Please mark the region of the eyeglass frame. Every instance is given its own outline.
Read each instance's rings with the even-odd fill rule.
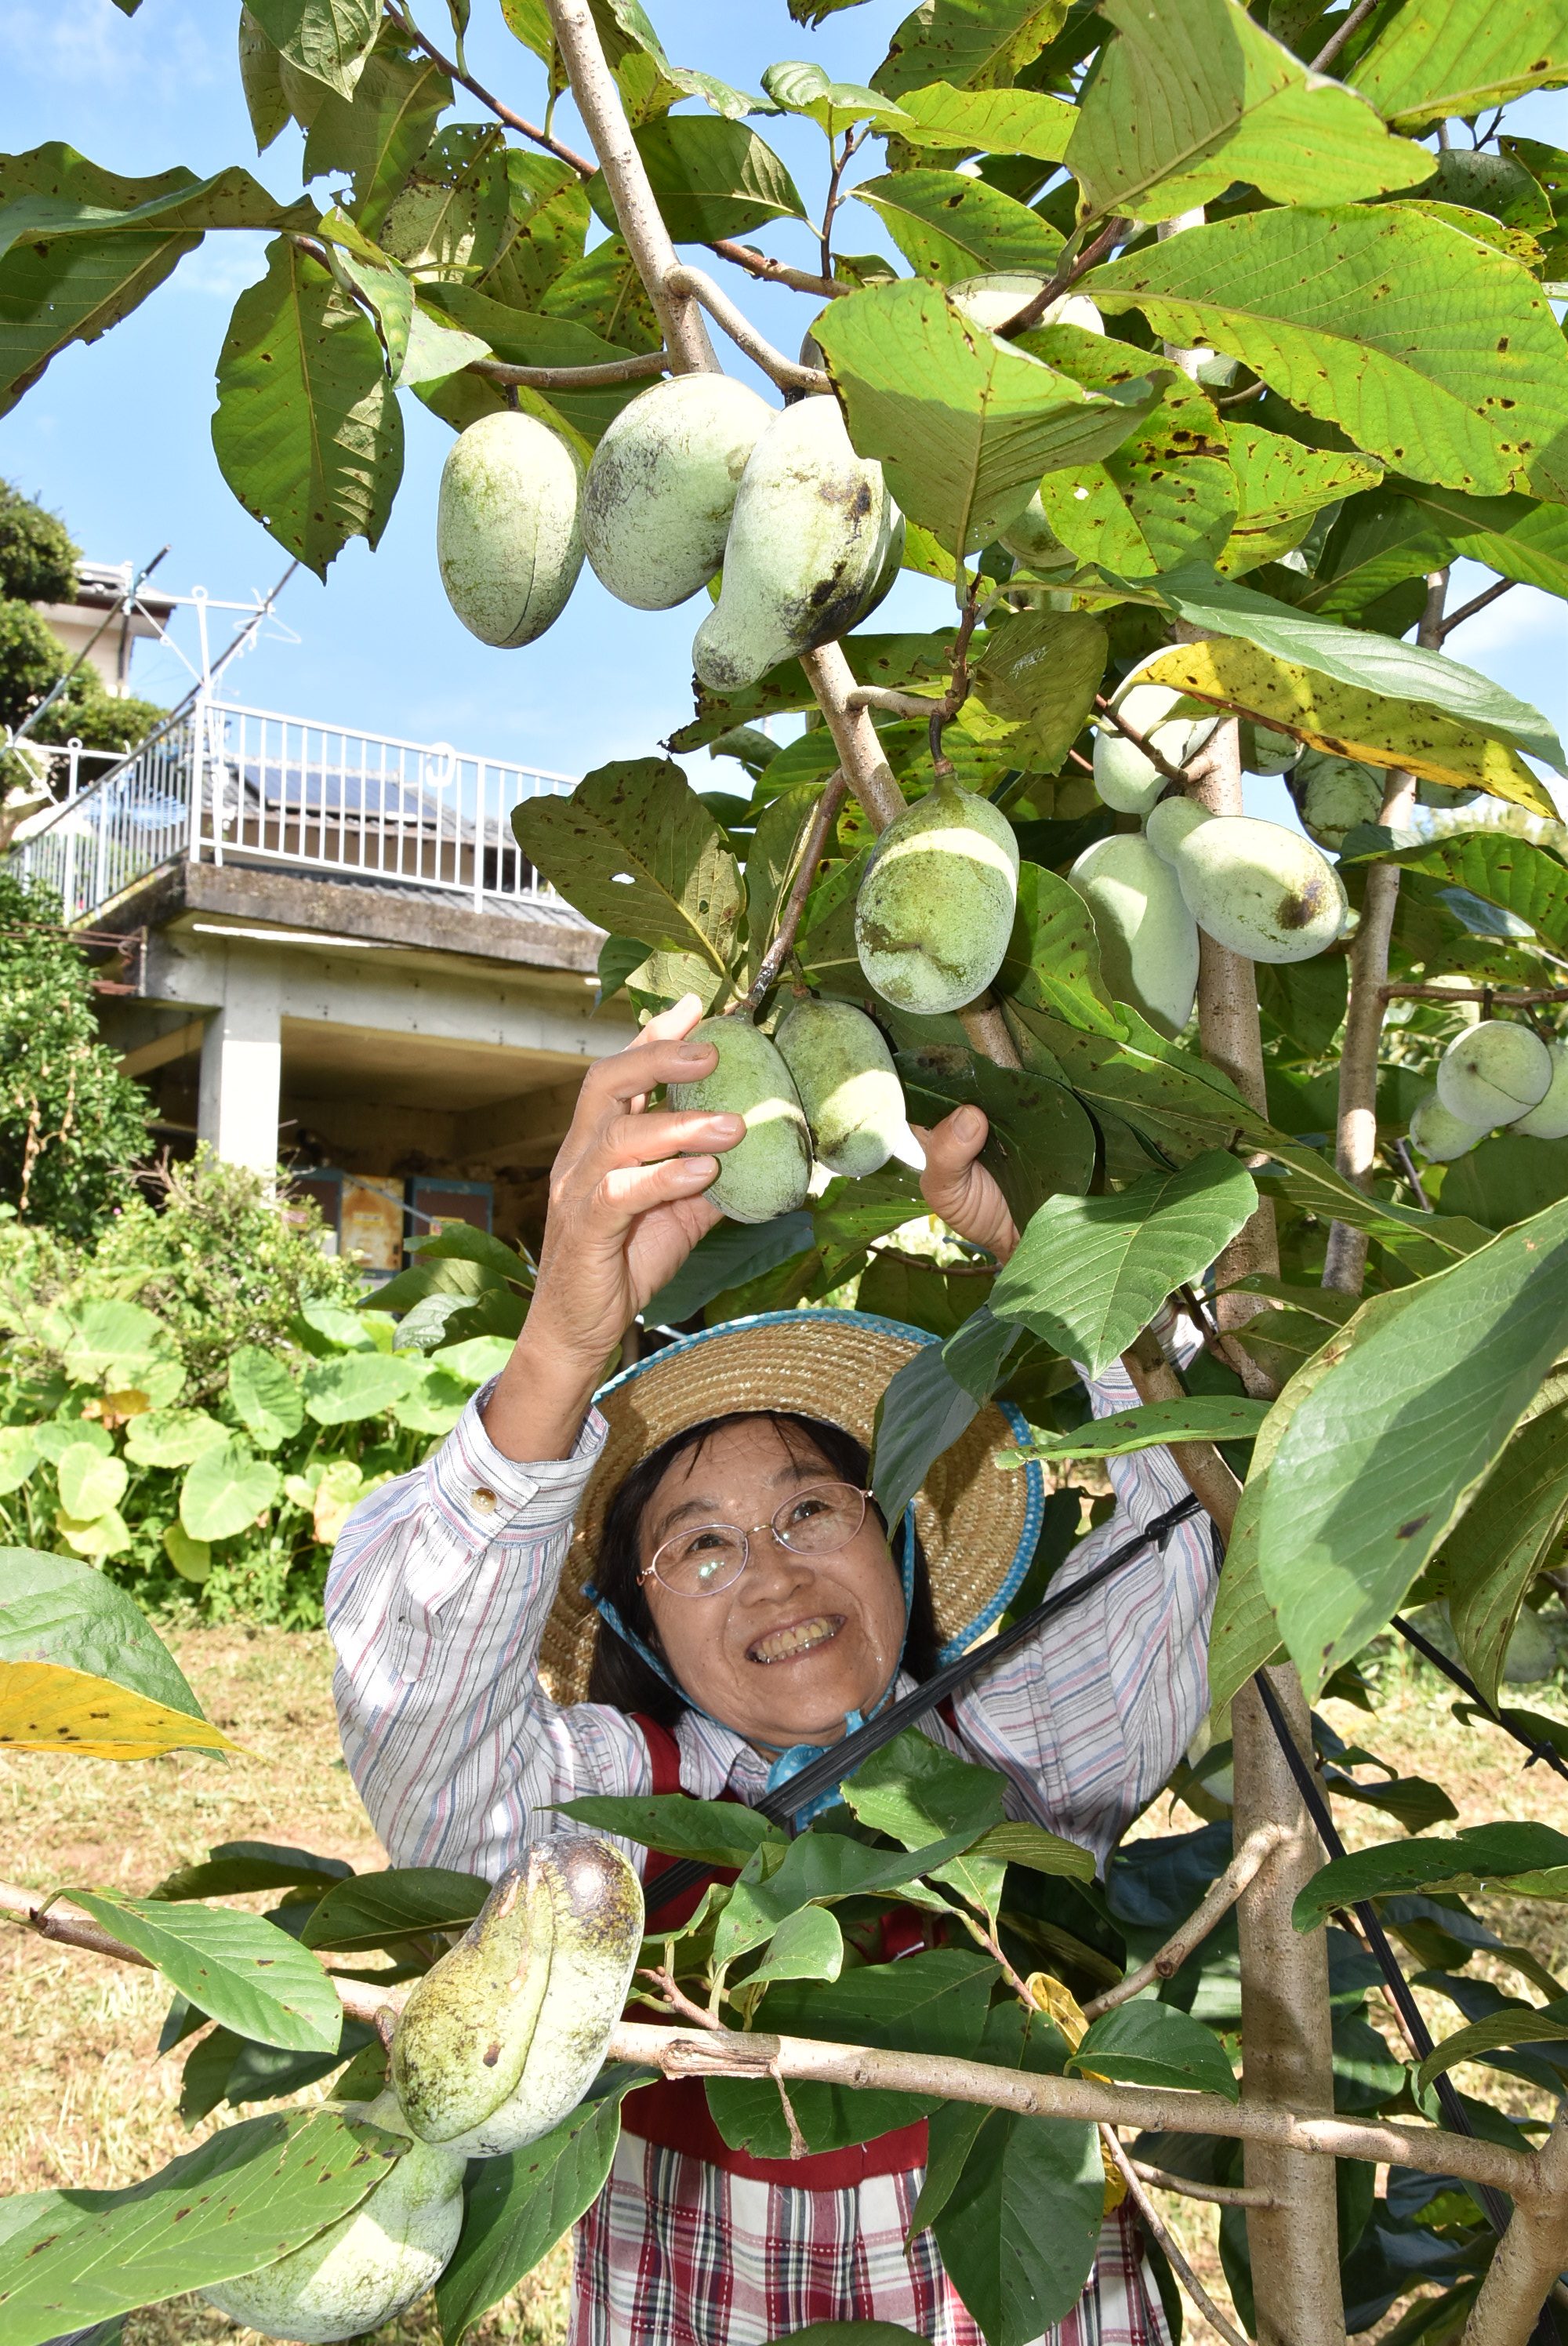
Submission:
[[[751,1537],[765,1531],[771,1533],[776,1545],[793,1556],[833,1556],[842,1554],[864,1527],[867,1515],[873,1503],[873,1492],[834,1476],[802,1486],[782,1503],[770,1518],[748,1527],[719,1521],[693,1526],[689,1533],[673,1535],[659,1545],[647,1566],[637,1572],[636,1586],[642,1590],[653,1579],[671,1596],[697,1601],[724,1593],[738,1585],[751,1562]],[[679,1537],[694,1537],[709,1529],[738,1533],[742,1545],[741,1563],[734,1576],[714,1588],[684,1591],[672,1586],[657,1573],[658,1556]],[[778,1531],[778,1517],[809,1491],[833,1489],[854,1493],[861,1502],[860,1516],[854,1528],[838,1546],[813,1551],[798,1549]]]

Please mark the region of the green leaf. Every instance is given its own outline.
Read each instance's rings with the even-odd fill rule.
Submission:
[[[1098,1376],[1152,1320],[1167,1297],[1183,1282],[1198,1278],[1256,1210],[1257,1190],[1246,1168],[1224,1151],[1207,1151],[1176,1174],[1152,1174],[1114,1197],[1049,1199],[1034,1215],[993,1290],[993,1308],[999,1318],[1021,1321],[1057,1350],[1086,1363],[1090,1375]]]
[[[916,1888],[921,1878],[961,1855],[975,1835],[963,1831],[940,1838],[913,1851],[891,1852],[871,1849],[840,1835],[805,1832],[789,1844],[781,1861],[764,1880],[757,1855],[748,1862],[718,1921],[715,1940],[715,1961],[725,1964],[769,1941],[787,1915],[813,1902],[861,1897],[898,1890],[913,1903],[942,1903]]]
[[[430,1357],[430,1365],[474,1388],[497,1375],[511,1357],[514,1339],[494,1334],[483,1334],[441,1345]]]
[[[266,2243],[263,2261],[275,2260],[349,2213],[375,2188],[404,2146],[373,2128],[356,2134],[340,2111],[291,2108],[222,2130],[138,2185],[116,2192],[71,2191],[36,2196],[53,2203],[0,2248],[0,2315],[8,2346],[40,2346],[53,2337],[256,2270],[260,2241]]]
[[[881,130],[906,131],[911,128],[910,117],[900,107],[880,94],[857,84],[835,82],[813,62],[782,62],[769,66],[762,75],[762,85],[770,98],[787,112],[809,117],[832,138],[858,121],[869,121]]]
[[[133,1464],[147,1466],[167,1467],[189,1464],[207,1449],[216,1447],[229,1438],[227,1429],[203,1410],[171,1409],[144,1413],[132,1418],[126,1431],[126,1455]]]
[[[964,319],[940,288],[903,281],[848,296],[818,319],[815,330],[846,407],[850,434],[859,453],[882,460],[892,493],[903,510],[956,553],[987,543],[1023,509],[1045,469],[1083,464],[1109,453],[1155,404],[1158,393],[1144,380],[1101,397]]]
[[[1558,954],[1568,954],[1568,866],[1546,849],[1501,831],[1479,830],[1385,852],[1345,857],[1347,863],[1387,861],[1459,886],[1513,914],[1533,931],[1541,943]]]
[[[0,1662],[42,1661],[110,1679],[170,1709],[201,1720],[205,1714],[175,1660],[129,1596],[86,1561],[20,1548],[0,1548],[0,1582],[5,1592],[0,1613]]]
[[[351,97],[379,32],[382,13],[376,0],[249,0],[250,13],[287,61],[300,72],[345,98]]]
[[[1310,74],[1287,48],[1251,20],[1238,0],[1174,0],[1154,11],[1129,0],[1102,0],[1101,13],[1117,30],[1087,86],[1065,160],[1081,185],[1081,216],[1095,219],[1118,212],[1143,220],[1161,220],[1211,200],[1237,181],[1250,182],[1277,203],[1322,206],[1350,202],[1429,178],[1432,158],[1411,142],[1391,138],[1370,106],[1335,81]]]
[[[731,1802],[698,1800],[683,1794],[626,1797],[590,1795],[558,1805],[560,1812],[597,1830],[629,1840],[664,1853],[700,1859],[708,1864],[742,1867],[763,1843],[782,1841],[782,1832],[766,1816]]]
[[[637,933],[650,948],[696,954],[720,975],[728,971],[744,898],[739,872],[722,830],[678,768],[667,760],[616,760],[591,771],[569,796],[526,800],[514,811],[514,830],[527,856],[581,913],[616,934]]]
[[[1515,1433],[1466,1511],[1444,1541],[1442,1557],[1451,1620],[1463,1659],[1487,1703],[1497,1705],[1506,1653],[1531,1580],[1551,1557],[1568,1518],[1568,1402],[1532,1418]]]
[[[1024,2346],[1077,2305],[1088,2278],[1100,2232],[1105,2180],[1096,2130],[1080,2122],[1018,2117],[993,2111],[982,2125],[956,2184],[932,2226],[947,2274],[992,2346]]]
[[[36,244],[55,239],[130,234],[155,228],[167,234],[199,232],[211,229],[308,228],[314,225],[314,210],[306,203],[282,207],[248,171],[233,166],[200,180],[182,168],[145,184],[161,190],[128,206],[106,206],[84,200],[67,186],[56,193],[45,187],[13,195],[0,205],[0,257],[20,243]],[[84,179],[90,185],[91,165],[81,174],[51,170],[42,158],[73,153],[56,148],[36,149],[34,156],[5,159],[0,165],[0,188],[24,178]]]
[[[991,629],[981,655],[971,668],[971,690],[992,714],[1011,728],[1002,737],[1008,754],[1041,772],[1051,773],[1059,768],[1090,713],[1104,677],[1110,645],[1104,622],[1089,613],[1044,610],[1018,612]],[[1079,903],[1085,934],[1092,944],[1094,930]]]
[[[1344,1021],[1348,998],[1348,964],[1345,955],[1323,954],[1305,963],[1283,964],[1255,964],[1260,1008],[1265,1018],[1309,1058],[1326,1055]]]
[[[349,100],[332,92],[321,103],[310,126],[303,161],[303,177],[309,180],[341,168],[352,176],[355,220],[361,230],[372,237],[428,145],[439,115],[453,102],[452,85],[443,72],[421,52],[406,56],[383,46],[367,58]]]
[[[361,1352],[311,1363],[304,1372],[301,1387],[304,1412],[319,1424],[333,1425],[356,1423],[382,1413],[410,1396],[420,1379],[420,1365],[404,1356]]]
[[[444,2346],[458,2346],[488,2310],[511,2291],[596,2198],[608,2175],[620,2131],[620,2101],[628,2088],[647,2081],[646,2073],[624,2069],[605,2073],[583,2101],[552,2131],[513,2153],[471,2163],[465,2181],[463,2226],[457,2246],[435,2286],[435,2299]]]
[[[1483,0],[1450,0],[1442,7],[1406,6],[1396,11],[1355,68],[1356,87],[1387,118],[1414,128],[1447,116],[1474,117],[1563,75],[1568,68],[1568,21],[1559,5],[1495,10]]]
[[[1221,562],[1226,573],[1235,574],[1277,557],[1300,542],[1318,511],[1376,485],[1382,472],[1375,461],[1357,454],[1315,449],[1278,433],[1232,423],[1228,434],[1230,471],[1240,503],[1236,521]]]
[[[1454,1212],[1471,1215],[1490,1229],[1500,1229],[1532,1217],[1568,1193],[1568,1147],[1562,1141],[1547,1141],[1503,1131],[1451,1167],[1444,1178],[1443,1200]]]
[[[239,30],[239,66],[243,94],[259,154],[266,150],[291,118],[288,97],[283,89],[280,56],[249,7],[241,5]]]
[[[647,1326],[677,1325],[703,1309],[716,1296],[805,1252],[813,1244],[814,1226],[810,1214],[803,1209],[753,1227],[723,1221],[702,1239],[669,1282],[647,1303],[641,1316]]]
[[[992,1770],[965,1762],[911,1727],[862,1762],[844,1787],[844,1800],[862,1823],[900,1841],[907,1849],[921,1847],[940,1835],[962,1831],[977,1837],[1003,1821],[1003,1780]]]
[[[902,134],[917,148],[961,148],[968,151],[1017,155],[1050,162],[1061,161],[1078,117],[1075,109],[1062,99],[1036,90],[1010,87],[969,90],[941,81],[901,92],[900,104],[915,127]]]
[[[213,444],[223,475],[239,502],[291,553],[320,576],[353,535],[378,544],[402,471],[402,423],[374,329],[323,268],[284,238],[268,247],[268,274],[238,301],[219,362],[219,405],[212,423]]]
[[[299,1432],[305,1417],[303,1398],[299,1383],[278,1356],[248,1343],[238,1347],[230,1360],[229,1394],[235,1412],[259,1448],[270,1451]]]
[[[878,1403],[871,1467],[876,1503],[889,1524],[898,1522],[924,1481],[932,1464],[969,1428],[981,1403],[956,1381],[943,1358],[940,1344],[923,1346],[893,1375]]]
[[[1568,1202],[1510,1230],[1413,1290],[1399,1290],[1367,1302],[1335,1343],[1349,1346],[1292,1419],[1271,1464],[1259,1529],[1259,1571],[1287,1644],[1311,1692],[1383,1625],[1467,1505],[1568,1338]]]
[[[353,1869],[343,1861],[286,1846],[257,1841],[241,1841],[217,1845],[204,1861],[178,1868],[160,1882],[149,1896],[161,1902],[234,1896],[260,1890],[283,1890],[304,1884],[323,1891],[333,1882],[351,1878]]]
[[[0,1426],[0,1496],[7,1495],[29,1480],[44,1454],[33,1438],[32,1429],[22,1426]]]
[[[321,1964],[288,1934],[262,1917],[225,1908],[130,1899],[117,1892],[76,1891],[70,1894],[109,1932],[142,1954],[191,2003],[247,2038],[291,2050],[333,2052],[341,2035],[342,2007]]]
[[[747,1974],[744,1985],[748,1988],[765,1982],[785,1979],[835,1980],[842,1969],[844,1952],[843,1933],[830,1909],[809,1905],[787,1917],[768,1943],[759,1964]]]
[[[897,1053],[896,1063],[911,1117],[930,1127],[964,1102],[980,1105],[991,1126],[980,1161],[997,1181],[1016,1224],[1022,1229],[1044,1200],[1055,1194],[1082,1195],[1093,1177],[1096,1139],[1088,1115],[1066,1086],[1052,1076],[1001,1067],[961,1049],[935,1045]]]
[[[893,33],[887,56],[873,76],[873,86],[892,97],[938,79],[971,88],[998,87],[1012,83],[1054,37],[1065,13],[1063,0],[922,0]]]
[[[859,183],[851,192],[878,215],[918,277],[952,284],[991,271],[1031,271],[1048,277],[1060,252],[1062,239],[1038,214],[990,184],[956,171],[916,168]]]
[[[1441,2041],[1420,2063],[1415,2073],[1415,2087],[1424,2089],[1438,2076],[1492,2050],[1539,2043],[1561,2044],[1568,2035],[1568,1999],[1541,2009],[1521,2004],[1478,2020]]]
[[[281,1485],[278,1470],[264,1460],[258,1459],[246,1443],[237,1438],[203,1451],[188,1469],[182,1481],[179,1505],[180,1521],[187,1533],[197,1540],[215,1540],[236,1536],[249,1526],[276,1503]]]
[[[742,123],[711,116],[665,116],[645,123],[633,134],[669,235],[675,242],[699,242],[747,234],[778,219],[806,219],[804,204],[785,165],[755,132]],[[612,232],[618,225],[602,171],[586,183],[587,200]]]
[[[117,1508],[128,1482],[128,1472],[122,1458],[103,1456],[88,1443],[72,1443],[60,1454],[56,1469],[62,1505],[67,1515],[79,1520],[91,1520]]]
[[[673,66],[639,0],[599,0],[594,13],[607,59],[621,86],[623,97],[634,121],[663,114],[682,96],[699,96],[718,113],[728,117],[740,117],[759,107],[758,99],[706,72]]]
[[[1182,1400],[1158,1402],[1093,1421],[1067,1434],[1049,1436],[1000,1454],[1000,1463],[1021,1464],[1027,1459],[1054,1460],[1126,1455],[1147,1447],[1185,1441],[1246,1442],[1254,1439],[1269,1408],[1266,1402],[1201,1394]]]
[[[973,1846],[969,1858],[1003,1865],[1015,1865],[1048,1875],[1071,1878],[1087,1882],[1094,1879],[1096,1869],[1093,1852],[1080,1844],[1026,1821],[1006,1821],[989,1829]]]
[[[1239,2099],[1239,2087],[1226,2053],[1212,2030],[1178,2006],[1140,1996],[1115,2007],[1093,2022],[1067,2065],[1086,2073],[1097,2072],[1121,2082],[1149,2086],[1215,2092],[1234,2102]]]
[[[428,288],[423,297],[508,363],[533,366],[576,366],[604,364],[631,354],[626,347],[608,342],[575,319],[508,306],[478,289],[462,284],[443,284]],[[596,444],[607,425],[625,405],[649,387],[646,382],[633,382],[582,392],[552,393],[551,408],[590,444]]]
[[[1305,1932],[1324,1922],[1336,1907],[1412,1891],[1441,1891],[1483,1882],[1509,1882],[1533,1873],[1557,1872],[1568,1865],[1568,1837],[1541,1823],[1516,1821],[1464,1828],[1453,1838],[1424,1837],[1376,1845],[1332,1861],[1317,1873],[1298,1895],[1291,1914],[1296,1930]]]
[[[1390,204],[1329,213],[1280,207],[1186,230],[1090,273],[1081,287],[1106,310],[1141,309],[1155,332],[1184,345],[1210,344],[1240,360],[1291,403],[1341,427],[1359,446],[1410,473],[1481,493],[1531,486],[1550,495],[1568,455],[1562,418],[1568,403],[1568,352],[1546,299],[1520,264],[1431,219]]]
[[[411,1868],[353,1877],[329,1890],[314,1908],[301,1935],[304,1946],[326,1952],[357,1952],[379,1948],[429,1932],[463,1931],[477,1917],[491,1886],[481,1878],[440,1868]]]

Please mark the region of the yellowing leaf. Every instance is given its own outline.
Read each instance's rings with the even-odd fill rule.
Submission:
[[[106,1678],[48,1662],[0,1662],[0,1749],[67,1751],[82,1756],[127,1760],[153,1758],[178,1749],[239,1750],[239,1747],[207,1720],[178,1711]]]
[[[1509,748],[1424,708],[1369,692],[1276,658],[1236,638],[1218,638],[1170,649],[1149,667],[1147,679],[1175,686],[1193,699],[1236,710],[1334,755],[1406,770],[1451,786],[1477,787],[1553,820],[1553,802],[1520,757]]]

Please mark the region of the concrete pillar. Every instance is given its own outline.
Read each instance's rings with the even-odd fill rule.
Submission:
[[[224,1000],[207,1023],[201,1048],[198,1127],[199,1139],[209,1145],[219,1160],[244,1165],[270,1176],[275,1172],[278,1157],[281,1060],[280,1017],[276,974],[228,954]]]

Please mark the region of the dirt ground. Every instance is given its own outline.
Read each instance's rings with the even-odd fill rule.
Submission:
[[[229,1839],[260,1838],[300,1845],[372,1869],[385,1862],[340,1757],[330,1693],[330,1653],[322,1636],[223,1628],[175,1633],[169,1640],[209,1712],[246,1750],[233,1760],[179,1755],[140,1766],[0,1755],[0,1877],[35,1888],[117,1886],[144,1893],[168,1870]],[[235,2115],[222,2110],[188,2135],[177,2116],[181,2052],[160,2059],[154,2049],[168,1994],[154,1977],[0,1930],[0,2193],[60,2185],[121,2186],[147,2174]],[[1347,1741],[1364,1739],[1405,1772],[1437,1776],[1469,1824],[1518,1815],[1568,1830],[1568,1784],[1539,1768],[1522,1775],[1502,1736],[1454,1722],[1446,1695],[1431,1672],[1395,1664],[1377,1721],[1338,1703],[1327,1714]],[[561,2248],[483,2325],[479,2346],[558,2346],[567,2317],[568,2256]],[[188,2300],[132,2318],[127,2346],[234,2346],[242,2334],[199,2300]],[[1491,1901],[1494,1927],[1562,1973],[1568,1965],[1568,1910],[1537,1902]],[[1230,2310],[1214,2243],[1218,2211],[1161,2195],[1161,2210],[1219,2303]],[[1518,2116],[1535,2114],[1530,2090],[1490,2073],[1457,2071],[1465,2090],[1490,2092]],[[1390,1837],[1392,1825],[1378,1812],[1341,1800],[1337,1820],[1351,1846]],[[378,2346],[434,2346],[429,2302],[378,2336]],[[1141,1830],[1189,1830],[1196,1819],[1162,1802]],[[1428,1998],[1428,2020],[1438,2036],[1451,2033],[1459,2017],[1441,1998]],[[1532,1706],[1568,1715],[1561,1688],[1527,1692]],[[1516,1975],[1492,1972],[1512,1993],[1522,1992]]]

